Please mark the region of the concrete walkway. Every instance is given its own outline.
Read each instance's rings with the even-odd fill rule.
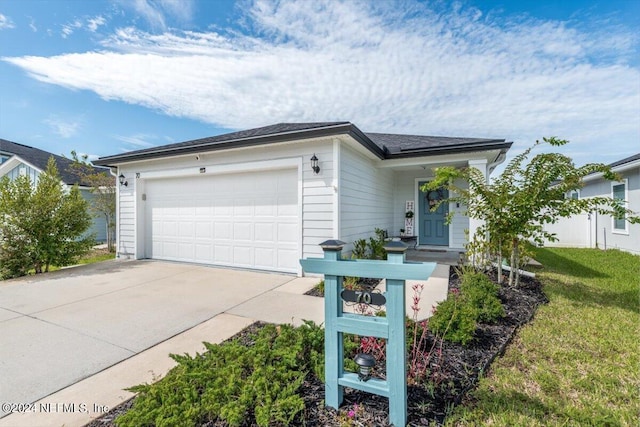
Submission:
[[[0,283],[0,402],[30,405],[3,409],[1,416],[13,409],[13,413],[0,419],[0,426],[83,426],[133,395],[124,389],[136,384],[153,382],[165,375],[176,364],[167,355],[204,352],[203,342],[220,343],[255,321],[301,324],[303,320],[323,321],[323,299],[302,295],[318,282],[319,278],[297,278],[290,276],[153,261],[126,262],[108,262],[45,275]],[[431,278],[426,281],[421,303],[421,315],[430,313],[432,304],[447,297],[448,267],[439,265]],[[411,299],[411,283],[407,284],[407,300]]]

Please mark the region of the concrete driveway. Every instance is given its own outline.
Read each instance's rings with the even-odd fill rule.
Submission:
[[[77,382],[225,312],[243,311],[243,306],[278,287],[285,288],[297,279],[291,276],[234,270],[156,261],[132,261],[128,262],[107,262],[55,272],[47,275],[0,282],[0,403],[30,403]],[[7,414],[2,410],[0,418]]]

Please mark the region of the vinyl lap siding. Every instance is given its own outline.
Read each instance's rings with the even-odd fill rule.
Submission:
[[[369,160],[343,145],[341,149],[340,162],[341,162],[339,187],[340,195],[340,239],[348,243],[344,251],[351,251],[354,240],[373,236],[375,228],[386,229],[390,235],[396,234],[393,229],[394,207],[394,172],[387,169],[379,169]]]
[[[302,202],[303,210],[302,214],[303,252],[303,257],[323,257],[323,252],[320,243],[333,238],[333,204],[334,190],[332,184],[334,170],[332,158],[332,144],[326,144],[315,148],[318,149],[303,156],[303,187]],[[319,165],[321,169],[319,174],[314,174],[311,168],[310,158],[314,153],[320,160]]]
[[[135,179],[129,179],[129,186],[125,189],[120,188],[119,198],[118,246],[118,253],[119,257],[127,258],[131,258],[135,256]]]
[[[467,240],[465,231],[469,229],[469,218],[464,215],[465,207],[461,203],[458,208],[454,202],[450,206],[450,212],[454,212],[454,213],[450,226],[450,247],[455,248],[462,249],[466,243]],[[461,188],[467,188],[466,182],[462,181],[456,181],[454,184]]]

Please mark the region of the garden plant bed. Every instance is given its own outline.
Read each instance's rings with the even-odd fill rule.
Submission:
[[[428,379],[408,386],[408,424],[412,426],[424,426],[434,422],[442,423],[453,407],[460,403],[465,393],[474,387],[480,375],[488,369],[492,361],[502,353],[520,326],[530,321],[538,306],[548,301],[536,279],[523,278],[519,288],[501,287],[499,293],[506,315],[494,324],[478,324],[473,342],[465,346],[437,339],[429,331],[423,345],[427,352],[431,349]],[[323,425],[332,426],[349,425],[377,426],[386,425],[388,421],[388,399],[355,390],[345,389],[343,406],[337,411],[324,407],[324,383],[310,373],[298,391],[305,403],[305,408],[292,425],[309,426]],[[122,404],[89,425],[90,427],[113,426],[116,416],[126,412],[135,398]],[[255,324],[237,334],[245,345],[251,345],[251,335],[264,325]],[[456,272],[451,272],[450,289],[457,289],[459,284]],[[227,426],[224,421],[202,423],[203,426]],[[384,370],[378,369],[377,374],[384,375]],[[247,421],[247,426],[254,425]]]

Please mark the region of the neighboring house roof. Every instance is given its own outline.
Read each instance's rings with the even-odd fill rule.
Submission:
[[[630,169],[636,168],[640,168],[640,153],[638,153],[633,155],[609,164],[611,171],[618,173],[623,172]],[[582,179],[586,182],[595,180],[600,178],[604,175],[599,172],[594,172],[586,176]]]
[[[349,135],[381,159],[424,156],[430,154],[442,154],[456,152],[473,151],[493,149],[507,150],[513,144],[502,139],[459,138],[373,133],[364,133],[351,122],[290,123],[282,123],[210,137],[140,150],[99,158],[94,164],[106,166],[124,162],[213,150],[263,145],[272,143],[345,134]]]
[[[614,168],[636,161],[640,160],[640,153],[638,153],[631,156],[618,161],[614,162],[609,165],[609,167]]]
[[[0,153],[15,156],[42,171],[46,170],[48,160],[53,155],[61,178],[64,183],[68,185],[72,185],[76,184],[81,185],[83,184],[78,177],[72,173],[71,165],[73,161],[64,157],[36,148],[6,140],[0,138]],[[102,172],[108,169],[94,167],[96,173]]]

